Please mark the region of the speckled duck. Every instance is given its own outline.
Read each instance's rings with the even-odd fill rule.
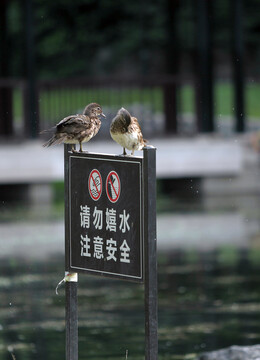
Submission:
[[[75,152],[76,150],[76,144],[80,145],[79,151],[82,152],[82,143],[87,142],[95,136],[98,132],[101,126],[101,121],[98,116],[105,116],[100,105],[96,103],[91,103],[84,108],[83,114],[71,115],[66,117],[59,122],[54,128],[50,129],[51,131],[55,131],[53,135],[43,146],[46,147],[53,145],[62,143],[73,144],[72,151]]]
[[[123,147],[123,155],[127,155],[125,148],[131,151],[131,155],[134,155],[134,151],[143,149],[147,142],[143,137],[142,133],[141,128],[136,118],[131,116],[129,112],[124,108],[122,107],[118,112],[114,119],[112,121],[110,127],[110,133],[113,140]]]

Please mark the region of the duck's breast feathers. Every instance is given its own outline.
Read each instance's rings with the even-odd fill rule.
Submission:
[[[91,125],[92,123],[91,127],[93,130],[93,136],[95,136],[98,132],[101,126],[101,120],[97,118],[95,120],[91,121]]]

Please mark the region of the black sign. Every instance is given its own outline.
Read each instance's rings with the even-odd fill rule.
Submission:
[[[69,163],[69,179],[68,184],[69,198],[69,223],[67,227],[70,233],[67,237],[69,244],[69,268],[75,272],[83,272],[127,279],[137,281],[143,281],[143,224],[142,185],[142,158],[91,154],[71,154],[68,159]]]

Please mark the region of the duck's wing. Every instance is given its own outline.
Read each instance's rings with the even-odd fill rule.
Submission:
[[[80,114],[76,114],[78,115],[71,115],[66,117],[59,122],[56,126],[58,128],[60,128],[64,126],[75,125],[85,125],[90,124],[90,119],[88,116]]]
[[[143,138],[143,136],[140,125],[136,117],[131,117],[131,123],[129,127],[129,131],[134,132],[137,134],[139,141],[139,142],[145,146],[148,142],[147,140]]]
[[[90,131],[91,133],[93,125],[89,117],[84,115],[72,115],[74,116],[69,116],[63,119],[57,126],[57,132],[59,133],[63,133],[63,132],[69,135],[76,136],[84,131],[85,132]]]
[[[131,127],[133,131],[137,131],[137,132],[142,134],[141,128],[139,123],[137,119],[138,118],[132,117],[131,116],[131,120],[130,127]]]

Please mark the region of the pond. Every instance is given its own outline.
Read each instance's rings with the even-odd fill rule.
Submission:
[[[185,247],[159,247],[158,256],[158,281],[159,359],[189,360],[196,358],[196,354],[233,345],[251,345],[260,343],[260,252],[258,231],[258,241],[245,239],[246,246],[238,246],[234,243],[203,248],[199,246]],[[64,275],[64,261],[63,250],[57,251],[63,244],[63,224],[58,211],[28,210],[19,207],[2,213],[2,220],[0,226],[2,230],[1,249],[7,249],[12,243],[12,248],[1,256],[0,271],[0,359],[12,359],[12,353],[17,360],[22,359],[52,360],[65,359],[65,302],[64,287],[59,288],[59,295],[55,294],[56,285]],[[114,359],[144,359],[144,296],[143,285],[127,282],[83,275],[79,275],[78,301],[79,321],[79,360]],[[35,247],[42,251],[45,242],[54,250],[41,256],[35,256]],[[167,214],[161,214],[158,219],[158,229],[168,223],[165,219],[170,214],[168,210]],[[21,251],[26,237],[30,237],[27,256]],[[252,218],[258,218],[260,209],[250,207]],[[51,243],[58,233],[60,238],[57,247],[52,248]],[[189,216],[180,209],[171,215]],[[198,206],[194,210],[197,215],[206,210]],[[33,256],[29,254],[29,247],[34,248]],[[49,231],[45,232],[46,224],[50,225]],[[13,239],[9,236],[11,232],[15,234]],[[158,235],[159,242],[162,229]],[[211,209],[214,214],[217,208]]]

